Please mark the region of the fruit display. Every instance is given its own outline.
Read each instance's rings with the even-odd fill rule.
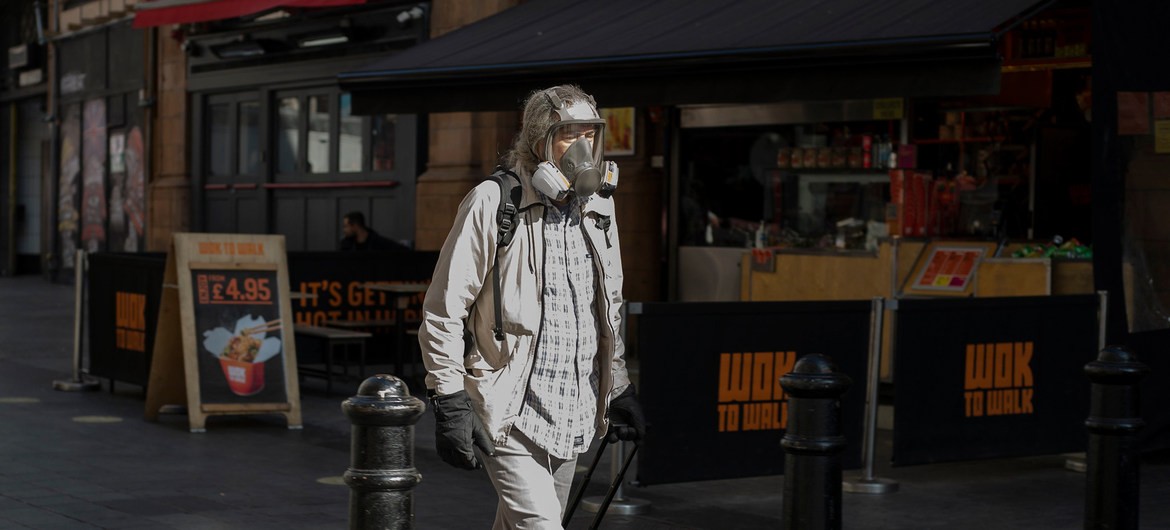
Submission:
[[[1083,245],[1075,238],[1065,240],[1057,234],[1048,244],[1026,245],[1012,253],[1012,258],[1092,258],[1093,253],[1092,247]]]

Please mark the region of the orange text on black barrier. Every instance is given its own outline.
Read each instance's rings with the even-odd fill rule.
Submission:
[[[391,294],[366,288],[365,284],[416,284],[425,282],[413,281],[345,281],[322,280],[298,282],[300,291],[310,296],[297,300],[294,305],[296,323],[319,326],[325,326],[327,321],[336,320],[364,321],[379,320],[395,321],[397,316],[397,309],[393,307]],[[421,292],[407,297],[409,308],[405,309],[404,314],[406,322],[419,322],[421,312],[416,308],[420,306],[426,293]],[[370,329],[373,333],[389,333],[388,329],[384,326]],[[346,305],[350,309],[341,309]]]
[[[787,397],[779,383],[779,378],[792,370],[797,358],[796,352],[752,352],[746,353],[720,353],[718,405],[718,432],[769,430],[778,430],[786,428],[787,418]]]
[[[1033,402],[1034,392],[1033,372],[1030,365],[1033,353],[1033,342],[1019,342],[976,344],[967,344],[966,349],[965,377],[964,381],[965,417],[973,417],[1034,414]]]
[[[118,291],[116,295],[116,319],[115,346],[120,349],[142,352],[146,352],[145,337],[146,321],[145,317],[146,305],[146,298],[145,294],[122,292]]]

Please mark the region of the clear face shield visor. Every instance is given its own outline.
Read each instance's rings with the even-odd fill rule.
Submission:
[[[545,161],[539,164],[533,176],[535,186],[547,196],[555,200],[562,200],[570,193],[583,197],[598,193],[607,198],[616,187],[617,174],[616,164],[603,162],[606,123],[591,104],[580,102],[569,105],[550,91],[546,93],[559,119],[545,134],[542,157]]]
[[[545,152],[547,160],[554,163],[560,170],[568,175],[576,168],[599,167],[603,164],[605,121],[601,119],[573,119],[559,122],[552,126],[546,136]]]

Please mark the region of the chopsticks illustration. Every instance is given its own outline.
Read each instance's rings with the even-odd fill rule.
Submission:
[[[245,335],[250,335],[263,333],[271,331],[275,331],[281,328],[281,320],[274,320],[276,321],[271,321],[259,326],[257,326],[243,330]]]

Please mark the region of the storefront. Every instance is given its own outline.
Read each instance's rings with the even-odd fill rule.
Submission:
[[[970,134],[976,133],[976,119],[1001,123],[999,112],[966,112],[1001,105],[987,101],[946,109],[946,98],[992,99],[1014,83],[1004,79],[1002,55],[1008,36],[1043,7],[1026,0],[939,6],[926,2],[890,7],[843,0],[805,9],[782,4],[742,2],[729,5],[692,3],[681,9],[650,3],[600,7],[553,1],[526,3],[405,52],[340,75],[342,89],[352,92],[357,113],[380,113],[406,108],[439,112],[512,109],[531,88],[561,82],[578,82],[606,107],[636,106],[637,129],[649,129],[654,142],[640,144],[635,160],[622,168],[636,182],[660,172],[665,183],[662,195],[620,198],[620,204],[636,212],[652,209],[662,212],[650,242],[627,249],[628,263],[663,263],[661,287],[647,300],[740,300],[740,259],[749,247],[836,248],[836,222],[848,220],[850,248],[857,228],[873,221],[884,226],[862,231],[884,239],[890,192],[888,158],[904,145],[918,148],[897,166],[942,175],[949,160],[956,176],[979,156],[998,156],[1014,173],[1002,183],[1027,188],[1032,179],[997,150],[980,148],[975,139],[938,137],[940,123],[953,133],[964,125],[945,121],[971,114]],[[570,28],[585,16],[603,17],[611,24],[579,29],[597,46],[580,49],[513,30],[536,25]],[[979,237],[992,235],[992,193],[969,197],[983,208],[965,210]],[[1031,155],[1032,137],[1012,145],[1009,153]],[[1032,220],[1027,209],[1027,223],[1014,223],[1011,229],[1026,233]],[[942,234],[912,233],[915,238]]]
[[[0,61],[4,66],[4,73],[0,82],[0,176],[0,229],[0,275],[28,274],[42,271],[42,249],[51,248],[51,234],[42,227],[51,226],[43,216],[42,203],[48,170],[49,156],[49,126],[45,118],[52,113],[46,107],[47,84],[45,47],[40,38],[32,3],[25,5],[9,5],[4,7],[3,37],[0,41],[7,52]]]
[[[350,95],[337,89],[336,74],[372,59],[411,47],[426,37],[426,5],[411,4],[386,7],[363,6],[298,12],[276,11],[277,16],[247,16],[195,25],[196,31],[184,36],[187,55],[187,86],[191,107],[191,226],[194,231],[228,233],[273,233],[285,235],[289,251],[335,250],[341,236],[341,217],[352,211],[363,212],[369,226],[386,236],[410,245],[414,237],[414,179],[418,171],[420,125],[411,113],[353,114]]]
[[[897,297],[912,291],[907,278],[928,243],[938,240],[994,242],[983,259],[1049,259],[1050,274],[1038,283],[1032,278],[988,275],[975,295],[1092,293],[1089,128],[1086,113],[1089,84],[1088,58],[1029,58],[1030,72],[1004,71],[999,95],[823,101],[747,106],[683,106],[681,110],[679,196],[676,210],[680,300],[802,300],[876,296]],[[840,273],[867,276],[866,268],[879,269],[883,260],[902,260],[896,279],[883,269],[874,279],[886,285],[880,289],[859,289]],[[744,269],[742,290],[738,281],[745,248],[766,254],[769,266]],[[818,254],[826,266],[804,270],[799,264]],[[1074,13],[1076,23],[1087,23],[1088,11]],[[993,282],[1020,284],[1018,291]],[[898,252],[882,250],[892,244],[901,246]],[[775,286],[764,285],[773,272]],[[1076,269],[1075,279],[1065,273]]]
[[[400,107],[432,112],[511,110],[530,89],[562,82],[578,83],[604,106],[636,106],[637,123],[660,141],[644,145],[650,169],[635,163],[634,181],[660,171],[665,185],[659,197],[617,196],[630,210],[660,212],[656,244],[624,247],[625,262],[641,263],[662,255],[663,282],[657,297],[633,300],[783,302],[912,297],[957,306],[955,330],[906,329],[912,319],[886,319],[885,340],[898,334],[924,339],[936,333],[956,340],[941,352],[938,341],[920,340],[911,364],[925,351],[961,367],[966,353],[1003,342],[1018,359],[1033,358],[1036,371],[1062,370],[1035,376],[1083,390],[1079,370],[1104,339],[1092,325],[1097,316],[1115,321],[1117,311],[1098,312],[1098,299],[1088,294],[1122,276],[1095,266],[1121,257],[1103,238],[1102,227],[1124,210],[1101,189],[1089,140],[1094,135],[1090,8],[1088,2],[830,2],[807,6],[772,2],[701,3],[667,7],[638,2],[602,7],[551,0],[528,2],[415,48],[339,76],[359,113],[390,112]],[[1076,296],[1076,338],[1061,343],[1058,312],[1032,309],[1033,324],[1000,329],[988,316],[1018,297],[1020,308],[1058,305]],[[747,348],[727,339],[704,349],[692,344],[669,351],[637,352],[645,363],[662,357],[695,366]],[[1046,416],[1075,432],[1081,428],[1079,400],[1054,401],[1068,416]],[[583,50],[522,28],[556,28],[595,45]],[[685,388],[715,388],[716,378],[698,370]],[[1118,288],[1107,303],[1113,309],[1134,295]],[[982,397],[1022,396],[1033,390],[1013,387],[1010,392],[986,392]],[[883,375],[891,382],[894,357],[885,354]],[[929,315],[935,306],[914,302],[907,308]],[[774,346],[749,346],[757,351],[781,351],[783,335]],[[576,21],[599,19],[608,23],[584,27]],[[1114,225],[1104,237],[1116,239],[1122,228]],[[1020,434],[1010,428],[997,431],[1008,438]],[[1157,230],[1146,220],[1147,238]],[[1044,390],[1045,401],[1060,393]]]

